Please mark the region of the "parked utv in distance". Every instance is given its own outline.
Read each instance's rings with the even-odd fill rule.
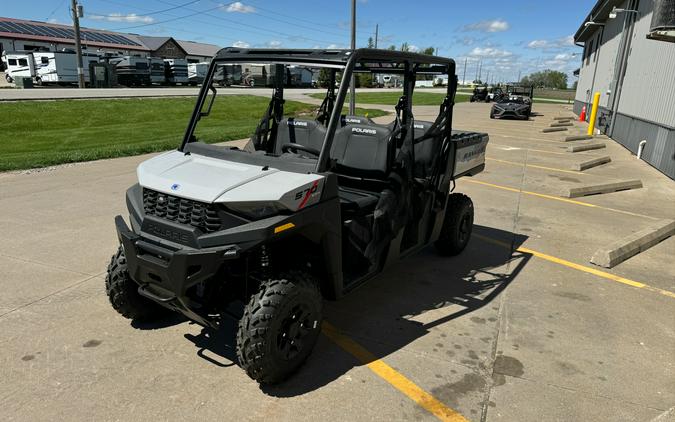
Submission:
[[[531,114],[532,108],[532,103],[533,87],[514,86],[509,88],[508,93],[495,102],[492,107],[490,113],[490,118],[495,119],[506,118],[528,120]]]
[[[236,337],[237,361],[250,377],[263,384],[283,381],[302,364],[314,347],[322,324],[322,299],[336,299],[375,276],[391,264],[433,243],[441,255],[459,255],[470,239],[473,222],[473,204],[467,196],[450,192],[457,178],[483,171],[488,135],[452,130],[452,113],[456,89],[455,64],[452,59],[388,50],[281,50],[225,48],[213,58],[181,145],[177,149],[147,160],[138,167],[138,181],[126,194],[131,228],[120,215],[114,219],[121,246],[112,259],[106,279],[106,290],[113,308],[128,319],[155,318],[164,307],[179,312],[202,326],[216,328],[238,302],[243,308]],[[208,119],[217,97],[226,102],[228,95],[218,97],[213,81],[217,66],[232,63],[271,63],[276,75],[285,75],[286,67],[298,64],[329,68],[330,84],[316,118],[298,118],[284,114],[283,78],[279,76],[270,102],[245,149],[200,143],[199,124]],[[366,117],[341,115],[352,73],[360,72],[380,73],[384,70],[402,76],[404,92],[397,104],[394,119],[390,124],[376,124]],[[451,80],[434,122],[415,121],[411,111],[416,74],[449,74]],[[336,72],[343,75],[336,95],[335,88]]]
[[[488,98],[488,89],[487,85],[479,85],[474,88],[472,96],[470,98],[470,102],[485,102],[489,101]]]

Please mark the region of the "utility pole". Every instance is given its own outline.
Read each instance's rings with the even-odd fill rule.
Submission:
[[[79,19],[82,15],[82,7],[78,5],[77,0],[71,0],[71,12],[72,16],[75,35],[75,44],[76,48],[77,62],[78,84],[79,88],[85,88],[84,72],[83,65],[82,52],[80,38],[80,30]]]
[[[521,71],[519,70],[517,83],[520,83],[521,79]]]
[[[468,58],[466,57],[465,56],[464,70],[463,74],[463,78],[462,82],[465,86],[466,84],[466,74],[467,62]]]
[[[482,57],[479,62],[479,69],[478,76],[478,80],[482,82],[481,75],[482,77]]]
[[[379,24],[376,24],[375,37],[374,48],[378,49],[378,40]]]
[[[356,0],[352,0],[351,3],[351,49],[353,52],[356,48]],[[355,76],[352,72],[350,83],[350,90],[349,115],[355,115]]]
[[[486,83],[489,84],[490,71],[488,70],[486,78]]]

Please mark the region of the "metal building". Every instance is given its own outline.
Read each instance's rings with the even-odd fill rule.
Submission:
[[[601,92],[600,106],[596,125],[600,130],[636,154],[640,144],[645,139],[641,158],[671,178],[675,180],[675,38],[668,36],[673,28],[661,25],[664,20],[672,20],[675,9],[675,0],[598,0],[574,36],[575,43],[584,48],[573,110],[578,115],[586,104],[590,116],[590,103],[595,92]]]

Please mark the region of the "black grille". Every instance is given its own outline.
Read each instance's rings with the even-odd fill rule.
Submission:
[[[143,201],[145,214],[154,216],[182,224],[189,224],[207,233],[219,230],[222,224],[217,211],[214,205],[177,197],[152,190],[143,188]]]

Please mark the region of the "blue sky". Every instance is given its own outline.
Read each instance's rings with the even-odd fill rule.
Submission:
[[[467,62],[467,79],[474,78],[480,60],[483,79],[490,73],[495,80],[515,80],[518,76],[549,68],[569,73],[572,81],[571,71],[579,67],[581,48],[574,46],[571,37],[594,4],[596,0],[509,0],[503,1],[484,0],[477,3],[449,1],[357,0],[357,46],[365,46],[369,37],[374,36],[375,25],[379,24],[379,48],[406,42],[415,48],[436,47],[439,55],[453,57],[457,61],[459,78],[463,77],[465,58]],[[326,0],[298,1],[245,0],[234,2],[208,0],[80,0],[85,10],[82,26],[148,35],[169,35],[177,38],[228,46],[325,48],[323,47],[349,47],[350,0],[330,1]],[[33,0],[24,2],[4,2],[0,16],[69,24],[68,0]]]

